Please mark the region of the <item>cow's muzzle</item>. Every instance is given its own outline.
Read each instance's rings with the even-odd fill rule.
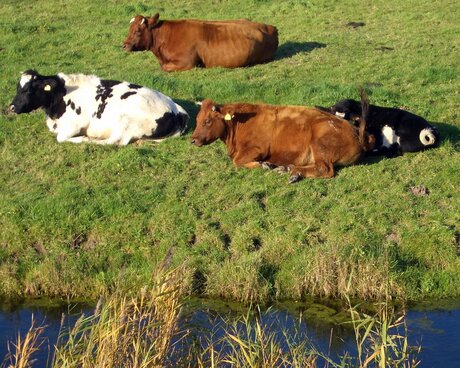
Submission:
[[[123,43],[122,48],[126,51],[130,52],[133,51],[133,45],[132,45],[128,43]]]
[[[203,142],[197,139],[192,137],[192,140],[191,138],[190,143],[198,147],[201,147],[203,144]]]
[[[16,112],[16,108],[14,104],[10,105],[7,111],[10,113],[14,113]]]

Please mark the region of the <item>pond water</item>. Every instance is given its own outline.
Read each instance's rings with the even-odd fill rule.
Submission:
[[[279,304],[261,314],[261,323],[273,331],[284,331],[293,336],[304,339],[306,336],[318,350],[338,361],[338,357],[348,352],[353,356],[356,352],[353,330],[337,322],[343,318],[343,312],[336,312],[331,308],[312,303],[306,304],[300,303],[294,304]],[[439,367],[460,367],[460,300],[414,305],[407,311],[407,318],[409,333],[409,344],[414,345],[422,345],[422,350],[418,357],[421,361],[420,367],[426,368]],[[67,326],[75,322],[81,312],[91,313],[92,307],[82,304],[75,304],[71,306],[62,306],[45,301],[40,304],[36,302],[17,305],[0,302],[0,366],[7,353],[7,341],[14,341],[19,330],[22,336],[26,333],[30,326],[32,313],[36,322],[46,324],[47,345],[53,346],[57,339],[63,313],[68,316],[65,322]],[[211,334],[216,339],[228,328],[227,324],[236,316],[247,313],[243,307],[233,304],[203,300],[195,300],[187,307],[182,322],[191,331],[191,336],[197,338]],[[48,346],[44,347],[33,356],[37,360],[33,367],[46,367],[50,359],[48,355]]]

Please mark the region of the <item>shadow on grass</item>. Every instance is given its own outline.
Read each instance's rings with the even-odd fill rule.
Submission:
[[[308,53],[318,48],[322,48],[326,47],[326,44],[317,42],[287,42],[279,46],[275,56],[275,60],[279,60],[284,58],[288,58],[299,53]]]
[[[460,145],[460,129],[456,126],[449,124],[438,122],[430,122],[430,124],[438,128],[441,138],[441,143],[446,140],[451,142],[456,147]]]
[[[175,102],[185,109],[187,113],[188,113],[190,118],[188,124],[188,128],[185,134],[193,132],[196,126],[196,117],[201,107],[197,105],[196,102],[202,102],[200,101],[191,101],[178,99],[174,99],[174,103]]]
[[[385,159],[390,159],[384,155],[371,154],[367,153],[368,154],[363,155],[359,161],[356,164],[364,166],[376,164]],[[399,156],[395,156],[394,158],[401,157]],[[342,170],[342,167],[337,168]]]

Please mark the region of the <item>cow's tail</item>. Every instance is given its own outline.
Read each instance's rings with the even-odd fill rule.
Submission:
[[[361,86],[359,86],[358,89],[360,97],[361,103],[361,114],[359,118],[359,125],[358,132],[359,130],[358,139],[363,151],[367,151],[371,150],[374,146],[375,142],[375,137],[366,133],[366,122],[368,114],[369,108],[369,99],[367,94]]]

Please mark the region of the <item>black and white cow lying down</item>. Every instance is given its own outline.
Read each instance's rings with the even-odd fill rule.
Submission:
[[[49,130],[57,134],[58,142],[71,142],[75,143],[86,142],[106,144],[126,145],[131,142],[141,139],[161,140],[167,137],[179,135],[183,133],[187,127],[189,117],[186,111],[168,97],[157,91],[134,84],[110,80],[104,80],[92,75],[74,74],[67,75],[62,73],[50,76],[43,76],[32,70],[28,70],[22,74],[17,87],[17,93],[9,109],[19,114],[27,113],[39,108],[43,108],[47,116],[46,122]]]
[[[388,157],[392,157],[400,155],[406,152],[414,152],[438,146],[440,140],[440,136],[437,128],[432,126],[423,118],[407,111],[395,108],[382,107],[370,104],[366,121],[366,130],[376,138],[375,148],[371,153],[384,155]],[[340,101],[328,109],[321,108],[345,119],[353,121],[361,115],[361,102],[354,100],[349,99]]]

